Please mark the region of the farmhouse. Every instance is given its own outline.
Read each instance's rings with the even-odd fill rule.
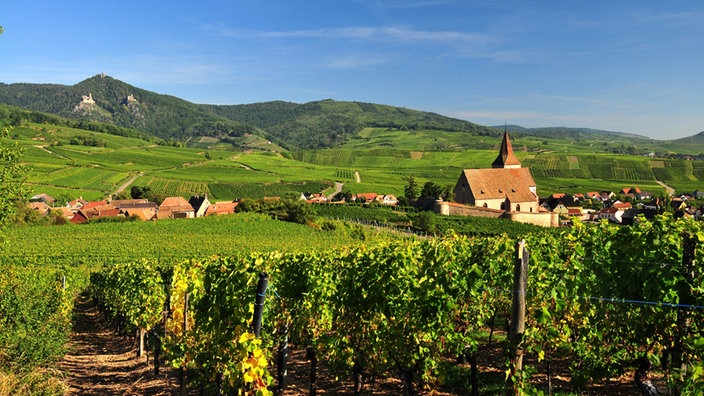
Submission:
[[[505,131],[498,156],[492,164],[492,168],[484,169],[463,169],[454,189],[455,203],[451,205],[447,203],[439,202],[436,209],[442,214],[453,215],[465,215],[489,217],[501,217],[521,222],[549,226],[558,226],[557,214],[540,212],[539,200],[536,184],[529,169],[522,167],[520,162],[513,152],[512,146],[507,132]]]
[[[159,207],[157,213],[158,219],[177,218],[195,218],[195,210],[183,197],[166,197]]]

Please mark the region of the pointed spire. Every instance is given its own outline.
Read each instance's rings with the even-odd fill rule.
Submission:
[[[521,164],[513,152],[512,146],[507,131],[505,130],[499,154],[495,160],[492,164],[492,168],[521,168]]]

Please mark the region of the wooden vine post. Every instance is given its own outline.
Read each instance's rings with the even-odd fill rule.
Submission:
[[[187,333],[188,316],[189,300],[190,294],[186,293],[185,295],[183,309],[183,337],[185,341]],[[186,396],[188,393],[186,386],[186,373],[185,368],[183,365],[179,369],[180,396]]]
[[[696,246],[696,238],[694,234],[690,232],[685,232],[683,236],[681,272],[682,280],[682,286],[680,286],[678,291],[679,303],[683,306],[678,309],[677,316],[677,336],[673,338],[674,343],[672,353],[672,364],[673,368],[679,371],[680,379],[683,380],[687,372],[687,366],[686,361],[682,358],[685,351],[684,340],[689,336],[688,331],[691,326],[691,314],[688,307],[693,302],[690,285],[694,283],[695,254]]]
[[[522,368],[523,353],[523,349],[521,345],[525,329],[526,296],[527,284],[529,254],[525,244],[525,239],[520,239],[516,245],[516,254],[514,270],[514,287],[511,320],[509,337],[510,347],[510,367],[511,373],[507,380],[507,393],[515,395],[520,395],[520,380]]]
[[[259,279],[257,287],[254,311],[253,316],[252,326],[252,330],[255,336],[259,338],[261,330],[263,310],[265,302],[266,294],[266,290],[268,286],[268,274],[265,272],[261,272],[259,275]]]

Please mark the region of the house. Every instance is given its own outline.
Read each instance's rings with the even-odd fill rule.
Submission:
[[[217,202],[213,204],[210,204],[206,210],[205,216],[220,215],[230,214],[234,213],[237,206],[238,206],[239,202]]]
[[[387,194],[385,195],[378,195],[375,199],[376,202],[379,202],[385,205],[389,205],[394,206],[392,205],[397,205],[398,201],[398,199],[393,195]]]
[[[323,194],[319,193],[315,193],[313,194],[309,194],[306,200],[306,202],[311,203],[326,203],[328,202],[327,197]]]
[[[612,222],[620,224],[623,222],[623,216],[625,212],[632,208],[629,203],[628,206],[624,205],[619,206],[619,205],[607,207],[601,210],[598,215],[598,219],[606,219]]]
[[[84,207],[83,206],[89,201],[84,200],[81,196],[78,199],[68,202],[67,207],[75,213],[75,212]]]
[[[107,201],[102,200],[104,201],[90,201],[85,203],[81,208],[81,209],[86,210],[91,210],[95,208],[107,205]]]
[[[59,213],[62,217],[67,219],[70,220],[74,217],[74,213],[70,208],[66,207],[59,207],[52,209],[56,212]]]
[[[501,210],[505,212],[521,212],[538,213],[539,201],[536,184],[529,169],[521,167],[519,160],[514,155],[508,134],[505,131],[499,154],[490,169],[464,169],[454,189],[455,201],[463,204],[491,209]]]
[[[566,206],[564,202],[560,201],[556,201],[554,205],[550,207],[550,210],[556,214],[565,216],[568,215],[569,211],[568,207]]]
[[[87,213],[81,209],[79,209],[73,216],[70,220],[72,223],[77,224],[81,224],[89,220],[92,216],[91,214]]]
[[[625,202],[615,201],[611,206],[616,208],[619,209],[626,210],[632,208],[632,206],[630,202]]]
[[[372,192],[370,193],[365,193],[353,194],[351,198],[351,201],[361,203],[371,202],[375,200],[378,195],[377,193]]]
[[[137,205],[149,204],[148,199],[125,199],[123,200],[112,200],[108,203],[114,208],[119,209],[130,207],[134,208],[136,204]],[[156,206],[155,202],[153,206]]]
[[[42,193],[40,194],[34,195],[34,196],[30,198],[30,202],[42,202],[50,206],[54,206],[55,199],[47,194]]]
[[[613,198],[615,195],[612,191],[604,190],[600,192],[599,191],[600,199],[603,201],[607,201]]]
[[[586,194],[587,198],[592,199],[596,199],[601,200],[601,195],[597,192],[587,192]]]
[[[210,205],[210,201],[208,200],[207,193],[205,196],[195,195],[190,198],[188,202],[193,208],[195,212],[195,217],[201,217],[205,215],[206,211]]]
[[[135,217],[141,220],[146,221],[157,220],[157,209],[129,208],[124,208],[120,209],[122,214],[127,217]]]
[[[37,212],[42,216],[46,216],[50,213],[51,207],[44,202],[42,201],[35,201],[33,202],[29,202],[28,205],[29,208]]]
[[[182,197],[167,197],[158,208],[157,215],[158,219],[179,218],[195,218],[195,211],[191,204]]]

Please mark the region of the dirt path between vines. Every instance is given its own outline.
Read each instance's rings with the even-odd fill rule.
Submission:
[[[85,395],[118,396],[127,395],[176,396],[180,394],[177,373],[173,370],[166,371],[163,366],[159,375],[155,375],[151,354],[148,365],[145,357],[136,357],[134,337],[122,337],[117,335],[106,325],[97,309],[87,295],[82,295],[76,300],[74,327],[70,338],[69,351],[58,365],[65,376],[64,381],[68,390],[67,395]],[[309,394],[310,378],[310,362],[304,351],[294,349],[289,356],[287,386],[283,396],[301,396]],[[320,362],[318,374],[318,392],[322,394],[353,395],[353,382],[349,379],[337,379],[335,375],[329,373],[325,362]],[[630,373],[620,378],[609,380],[590,386],[590,395],[635,395],[637,391]],[[501,361],[503,354],[501,345],[497,344],[478,355],[479,371],[485,373],[484,380],[496,377],[502,382],[503,372]],[[400,378],[378,376],[365,379],[365,394],[390,396],[400,394],[401,386]],[[553,390],[566,391],[569,387],[569,378],[565,376],[567,363],[555,361],[553,367]],[[467,392],[455,392],[450,389],[418,389],[418,395],[450,396],[462,394]],[[546,384],[544,363],[531,362],[538,370],[534,378],[537,384]],[[276,376],[277,371],[275,365],[269,368],[272,375]],[[189,386],[188,394],[197,395],[197,391]],[[276,389],[276,384],[272,384],[270,390]],[[658,377],[661,386],[663,381]]]
[[[76,300],[74,327],[70,339],[69,351],[58,365],[66,376],[65,382],[69,390],[68,395],[147,395],[170,396],[179,394],[176,377],[168,378],[164,373],[163,367],[160,376],[154,374],[153,364],[146,364],[146,357],[136,357],[133,337],[124,338],[116,335],[111,329],[107,328],[98,311],[88,296],[82,295]]]

